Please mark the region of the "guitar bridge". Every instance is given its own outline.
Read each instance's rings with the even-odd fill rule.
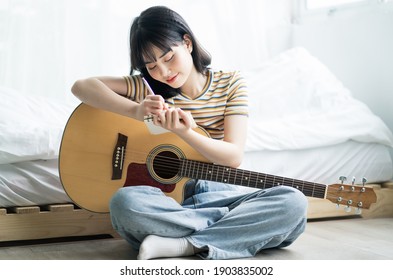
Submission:
[[[114,149],[112,159],[112,180],[117,180],[121,179],[124,165],[124,161],[127,143],[128,138],[127,136],[120,133],[118,133],[118,137],[117,142]]]

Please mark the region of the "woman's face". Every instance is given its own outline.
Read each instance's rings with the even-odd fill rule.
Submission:
[[[167,84],[173,88],[179,88],[183,86],[187,81],[189,77],[191,72],[194,68],[191,53],[192,47],[185,41],[176,46],[172,47],[169,51],[164,51],[158,48],[154,47],[153,50],[155,58],[155,61],[147,61],[145,65],[146,65],[147,70],[151,77],[163,83]]]

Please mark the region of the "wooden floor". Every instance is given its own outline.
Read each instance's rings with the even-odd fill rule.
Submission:
[[[308,222],[305,233],[293,244],[287,248],[281,249],[265,250],[252,259],[271,260],[393,260],[393,218],[376,218],[372,219],[360,218],[346,218],[341,219],[313,221]],[[136,259],[136,253],[123,239],[105,238],[101,236],[97,238],[80,240],[73,239],[41,241],[39,244],[22,242],[0,243],[0,260],[123,260],[131,260]],[[195,256],[187,259],[197,259]]]

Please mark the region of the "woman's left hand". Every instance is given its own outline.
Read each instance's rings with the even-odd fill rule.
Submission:
[[[197,127],[197,125],[190,112],[186,112],[179,108],[168,108],[167,110],[163,111],[154,117],[154,122],[155,124],[173,132],[180,135],[188,131]]]

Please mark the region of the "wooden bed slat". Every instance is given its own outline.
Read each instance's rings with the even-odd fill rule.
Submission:
[[[63,237],[103,235],[109,235],[119,237],[112,227],[109,214],[94,213],[83,209],[74,209],[74,205],[69,204],[65,205],[54,205],[43,207],[17,207],[6,209],[2,208],[0,219],[0,242],[11,241],[45,239]],[[41,208],[47,208],[47,211],[40,211]]]
[[[119,237],[112,227],[109,214],[94,213],[83,209],[78,208],[72,204],[53,204],[55,205],[23,207],[0,208],[0,242],[9,241],[46,239],[50,238],[80,236],[86,236],[107,234],[115,237]],[[369,210],[363,210],[361,217],[366,218],[393,217],[393,182],[384,182],[386,183],[367,185],[373,187],[377,195],[377,203],[373,204]],[[335,205],[327,200],[313,198],[309,198],[308,219],[323,218],[334,218],[355,215],[354,209],[349,213],[345,212],[343,208],[337,209]]]
[[[74,205],[72,204],[55,204],[53,205],[47,205],[40,208],[43,210],[44,210],[52,212],[64,212],[73,211],[74,209]]]
[[[38,206],[23,206],[19,207],[10,207],[9,210],[12,213],[20,214],[24,214],[39,213],[40,211],[40,207]]]

